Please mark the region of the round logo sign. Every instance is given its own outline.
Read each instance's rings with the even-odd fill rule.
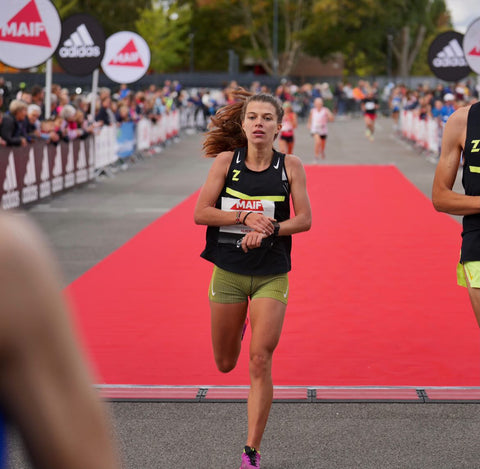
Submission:
[[[435,75],[439,78],[446,81],[457,81],[466,77],[471,71],[465,58],[462,47],[462,43],[464,39],[462,34],[455,31],[448,31],[438,35],[432,42],[428,51],[428,60],[430,68]]]
[[[61,32],[61,23],[59,15],[55,7],[50,0],[1,0],[2,13],[0,21],[0,61],[11,67],[22,69],[38,66],[48,60],[53,54],[59,43]]]
[[[118,83],[131,83],[136,81],[143,77],[147,70],[150,64],[150,50],[145,40],[140,36],[133,32],[123,31],[114,34],[107,39],[106,44],[106,50],[102,62],[102,68],[107,77]]]
[[[83,76],[91,73],[100,66],[103,57],[105,52],[105,35],[101,24],[92,16],[85,14],[77,14],[69,17],[63,21],[60,42],[56,55],[58,62],[67,73],[76,76]]]
[[[475,73],[480,74],[480,18],[477,18],[469,27],[466,32],[464,37],[463,46],[463,50],[467,61],[470,67]]]

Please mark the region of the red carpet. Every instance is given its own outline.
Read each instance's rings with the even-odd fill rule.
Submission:
[[[480,335],[464,289],[456,286],[455,270],[460,243],[460,224],[447,216],[434,211],[430,201],[394,167],[319,166],[306,168],[314,219],[312,231],[294,236],[293,266],[290,299],[283,335],[274,360],[274,381],[276,385],[312,386],[480,386]],[[198,256],[204,245],[204,228],[193,225],[195,194],[157,220],[69,286],[67,291],[75,310],[79,331],[96,370],[99,383],[157,385],[248,385],[248,347],[244,346],[237,369],[225,376],[216,371],[211,352],[207,290],[212,266]]]

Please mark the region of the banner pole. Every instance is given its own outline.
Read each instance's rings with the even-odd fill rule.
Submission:
[[[96,102],[98,89],[99,75],[99,69],[97,68],[93,71],[92,84],[91,101],[90,118],[91,122],[94,122],[95,118]]]
[[[44,99],[45,107],[45,119],[49,119],[51,115],[51,103],[52,81],[52,58],[50,57],[46,62],[46,69],[45,92],[45,101]]]

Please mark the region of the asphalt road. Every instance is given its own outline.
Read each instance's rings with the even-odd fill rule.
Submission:
[[[338,403],[274,403],[262,446],[262,469],[433,468],[480,468],[478,437],[480,433],[480,406],[475,403],[432,404]],[[159,155],[148,157],[115,174],[66,193],[25,211],[43,229],[59,259],[66,285],[119,247],[139,231],[199,188],[206,177],[211,161],[201,158],[201,134],[185,135],[180,142],[170,145]],[[108,404],[127,469],[214,469],[238,468],[246,433],[246,403],[180,403],[123,402]],[[366,140],[361,119],[339,120],[331,124],[325,164],[393,164],[429,198],[435,165],[422,154],[393,133],[391,120],[380,118],[374,143]],[[306,164],[313,164],[313,140],[308,134],[305,124],[300,124],[295,151]],[[10,443],[12,469],[29,468],[19,439],[14,435]]]

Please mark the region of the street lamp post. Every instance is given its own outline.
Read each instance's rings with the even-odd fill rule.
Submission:
[[[190,73],[193,73],[194,71],[194,37],[195,35],[192,31],[189,35],[190,43]]]

